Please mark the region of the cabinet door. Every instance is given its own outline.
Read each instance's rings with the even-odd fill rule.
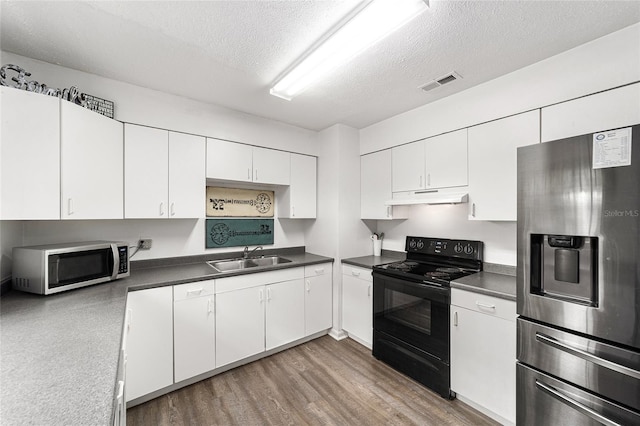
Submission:
[[[124,128],[125,136],[124,144],[125,148],[124,160],[125,166],[125,218],[168,218],[168,183],[169,179],[168,166],[169,157],[168,142],[168,131],[159,129],[129,124],[125,124]]]
[[[302,338],[305,334],[304,287],[304,283],[303,279],[299,279],[272,284],[266,286],[266,351]]]
[[[541,137],[542,142],[546,142],[569,137],[634,125],[640,123],[640,82],[632,85],[626,86],[542,108],[542,116],[541,123],[542,133]]]
[[[206,178],[247,182],[252,182],[252,154],[252,146],[215,139],[207,138],[206,169]]]
[[[326,330],[332,327],[332,264],[328,264],[314,265],[305,267],[305,301],[304,305],[305,311],[305,335],[308,336],[321,331]]]
[[[539,111],[535,110],[473,127],[468,129],[469,167],[469,202],[470,212],[469,219],[476,220],[515,221],[517,217],[516,195],[517,191],[517,147],[540,143]]]
[[[123,206],[124,200],[123,180],[124,176],[123,155],[123,127],[122,123],[66,101],[61,101],[61,169],[62,219],[122,219],[124,214]]]
[[[392,153],[390,149],[381,151],[361,156],[361,219],[392,219],[392,206],[385,206],[385,202],[392,198]]]
[[[316,187],[317,183],[316,164],[316,157],[296,154],[291,154],[291,179],[289,191],[290,201],[290,218],[316,218],[316,209],[317,203],[316,199],[317,193]]]
[[[425,155],[424,140],[392,148],[392,188],[393,192],[418,190],[424,188],[424,178],[425,166],[424,162]]]
[[[215,334],[214,295],[194,297],[174,302],[174,345],[175,367],[175,383],[215,369]]]
[[[433,189],[450,187],[465,186],[468,184],[468,168],[467,133],[467,129],[463,129],[457,131],[448,133],[430,138],[425,141],[426,189]]]
[[[215,295],[216,351],[216,368],[265,351],[265,316],[264,312],[265,298],[265,286],[260,286],[220,293]]]
[[[169,218],[199,218],[205,216],[205,193],[206,189],[205,166],[205,138],[188,134],[169,132]]]
[[[510,422],[515,423],[516,371],[516,326],[515,322],[451,305],[451,387],[453,391],[500,416]]]
[[[253,182],[268,184],[285,185],[289,185],[290,181],[290,153],[266,148],[253,147]]]
[[[343,311],[343,324],[342,328],[355,340],[370,348],[372,344],[372,318],[373,314],[372,299],[372,282],[371,282],[347,275],[343,275],[342,291]]]
[[[127,402],[173,384],[173,308],[172,287],[168,286],[145,290],[135,291],[128,294],[127,303],[129,310],[129,326],[127,348],[126,394]]]
[[[58,98],[7,87],[0,87],[1,102],[0,175],[0,220],[39,219],[37,220],[60,219],[60,102]]]

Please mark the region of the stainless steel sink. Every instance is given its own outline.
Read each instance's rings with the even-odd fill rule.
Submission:
[[[269,266],[291,262],[291,260],[278,256],[263,256],[265,257],[243,259],[245,258],[228,259],[211,261],[207,262],[213,268],[220,272],[226,272],[258,267]]]

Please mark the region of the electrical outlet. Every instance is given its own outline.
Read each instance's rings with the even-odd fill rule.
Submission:
[[[139,250],[140,249],[151,249],[152,247],[152,239],[146,238],[141,238],[138,243]]]

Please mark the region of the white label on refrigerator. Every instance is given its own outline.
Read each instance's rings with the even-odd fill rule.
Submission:
[[[597,169],[613,167],[626,166],[631,165],[632,132],[632,127],[603,132],[593,134],[593,169]]]

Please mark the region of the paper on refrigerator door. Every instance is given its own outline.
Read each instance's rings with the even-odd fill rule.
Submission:
[[[614,167],[627,166],[631,165],[632,132],[631,127],[593,134],[593,169],[597,169]]]

